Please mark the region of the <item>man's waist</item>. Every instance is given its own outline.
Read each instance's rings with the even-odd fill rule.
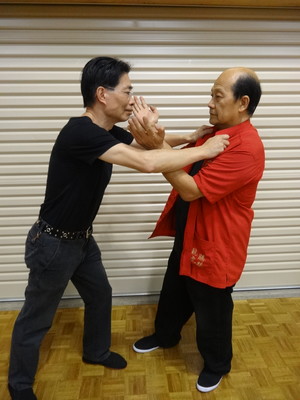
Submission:
[[[42,219],[38,219],[36,222],[37,226],[40,228],[41,232],[44,232],[51,236],[61,239],[73,240],[80,239],[85,239],[89,238],[92,235],[93,231],[92,225],[85,230],[76,230],[74,231],[66,229],[57,228],[52,226]]]

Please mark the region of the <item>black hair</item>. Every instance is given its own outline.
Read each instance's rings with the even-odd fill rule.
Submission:
[[[99,86],[102,86],[108,88],[115,88],[118,84],[122,75],[130,72],[131,66],[127,63],[121,60],[115,58],[107,57],[97,57],[90,60],[84,67],[82,71],[81,84],[81,91],[83,98],[84,107],[92,106],[94,104],[95,100],[96,91]]]
[[[236,81],[233,85],[232,89],[235,100],[241,99],[245,95],[249,97],[250,101],[247,109],[247,113],[251,116],[253,115],[256,108],[260,100],[262,92],[260,82],[251,75],[249,74],[242,74]]]

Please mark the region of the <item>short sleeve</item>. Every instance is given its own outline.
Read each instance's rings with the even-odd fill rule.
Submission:
[[[193,177],[198,187],[205,197],[210,203],[214,203],[224,197],[248,184],[252,181],[257,181],[261,176],[261,169],[260,165],[252,154],[246,151],[230,150],[224,152],[214,159],[210,161],[206,162],[198,174]]]
[[[128,131],[120,127],[115,125],[110,132],[116,139],[125,144],[129,145],[132,143],[133,139],[133,138],[132,134]]]

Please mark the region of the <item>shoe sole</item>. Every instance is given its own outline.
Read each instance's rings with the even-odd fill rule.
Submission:
[[[197,386],[198,391],[206,393],[211,391],[217,388],[222,380],[222,377],[217,384],[209,387],[204,387],[200,385],[197,382],[196,388]]]
[[[138,353],[147,353],[155,350],[159,348],[159,346],[156,346],[152,348],[148,349],[143,349],[137,348],[133,343],[133,350]]]

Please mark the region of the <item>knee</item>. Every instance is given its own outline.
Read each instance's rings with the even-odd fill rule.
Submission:
[[[99,304],[103,305],[104,304],[111,304],[112,298],[112,288],[109,283],[107,285],[103,286],[94,286],[89,292],[87,296],[83,295],[82,297],[86,305],[88,304],[97,306]]]

